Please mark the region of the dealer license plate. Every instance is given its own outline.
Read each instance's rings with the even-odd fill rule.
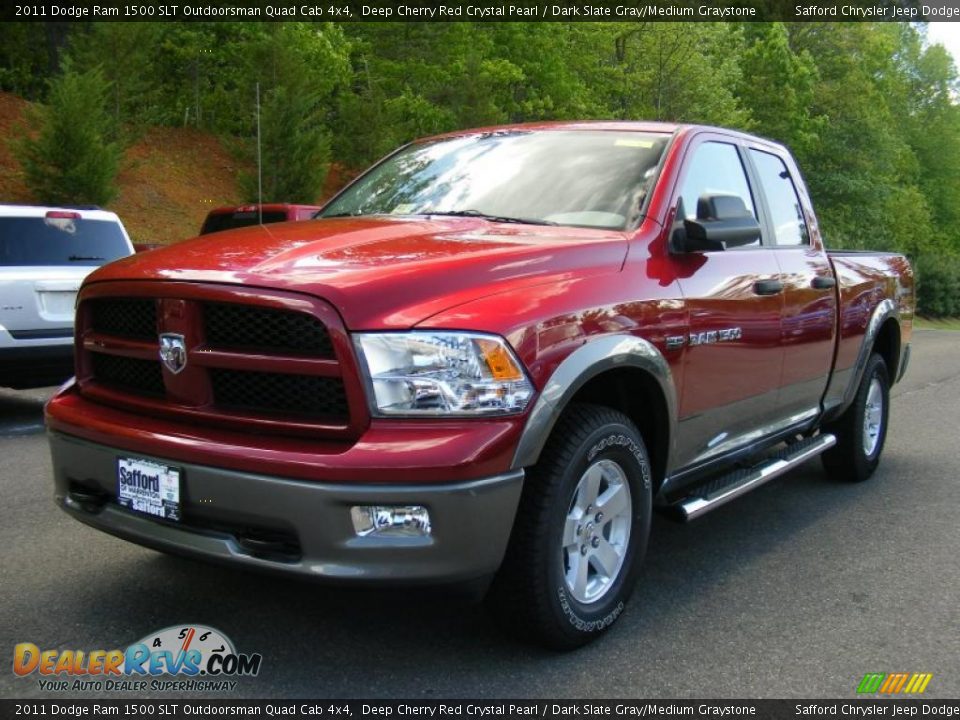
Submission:
[[[136,512],[161,519],[176,521],[180,521],[180,488],[181,472],[180,468],[134,458],[117,458],[117,500],[120,505]]]

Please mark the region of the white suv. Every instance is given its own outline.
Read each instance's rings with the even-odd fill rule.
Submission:
[[[73,374],[73,332],[76,295],[82,280],[96,268],[110,261],[134,253],[131,241],[116,214],[102,210],[8,205],[0,205],[0,386],[19,388],[39,387],[61,383]]]

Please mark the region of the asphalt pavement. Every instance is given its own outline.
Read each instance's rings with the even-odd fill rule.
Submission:
[[[14,644],[29,641],[44,649],[120,649],[153,631],[179,624],[202,623],[225,632],[240,651],[264,655],[259,676],[240,680],[234,694],[210,694],[205,697],[340,698],[759,698],[770,697],[855,698],[855,687],[866,672],[932,672],[925,698],[960,698],[960,332],[917,331],[908,376],[894,389],[888,438],[882,465],[871,480],[858,486],[827,481],[817,460],[688,525],[655,518],[649,555],[633,600],[617,625],[601,641],[574,653],[558,654],[520,644],[501,632],[481,608],[449,594],[420,590],[363,591],[335,589],[174,558],[109,537],[71,520],[53,505],[50,463],[42,427],[42,402],[52,391],[0,391],[0,654],[0,698],[81,697],[81,693],[42,692],[34,675],[20,679],[10,671]]]

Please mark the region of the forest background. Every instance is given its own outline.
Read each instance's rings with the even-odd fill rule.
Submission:
[[[0,91],[27,101],[21,119],[0,140],[31,201],[42,203],[94,203],[109,207],[124,190],[119,181],[134,145],[160,128],[211,135],[237,161],[231,164],[232,202],[255,200],[255,92],[260,83],[264,201],[316,202],[393,148],[416,137],[467,127],[547,119],[637,119],[705,123],[746,130],[787,144],[798,160],[816,206],[828,247],[905,251],[918,267],[921,312],[932,317],[960,316],[960,84],[953,59],[942,46],[927,42],[923,23],[261,23],[257,22],[81,23],[0,23]],[[163,217],[162,206],[135,210]],[[185,192],[202,198],[203,188],[186,187]],[[127,226],[150,227],[124,215]],[[191,161],[205,163],[198,150]]]

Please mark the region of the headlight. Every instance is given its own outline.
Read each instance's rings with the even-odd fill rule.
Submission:
[[[411,415],[424,416],[504,414],[522,412],[533,394],[533,387],[509,346],[499,336],[452,332],[413,332],[409,333],[355,334],[354,342],[373,391],[373,411],[379,415]]]

